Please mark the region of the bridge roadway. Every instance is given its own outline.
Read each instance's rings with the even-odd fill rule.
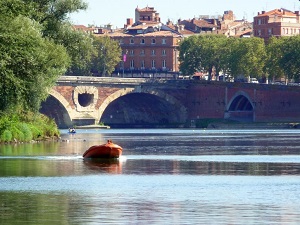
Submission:
[[[138,78],[92,77],[62,76],[57,81],[55,86],[50,90],[48,99],[42,105],[41,112],[55,119],[60,128],[64,128],[74,125],[87,125],[103,123],[112,127],[190,127],[199,126],[203,120],[216,119],[234,120],[248,122],[300,122],[300,87],[294,86],[259,84],[218,82],[194,80],[177,80]]]

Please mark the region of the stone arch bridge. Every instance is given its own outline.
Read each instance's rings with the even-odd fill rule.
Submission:
[[[207,119],[223,119],[247,122],[300,122],[300,87],[296,86],[240,83],[213,82],[194,80],[164,80],[137,78],[80,77],[68,76],[62,76],[57,81],[56,85],[50,90],[48,99],[42,103],[41,112],[54,119],[60,128],[65,128],[76,125],[92,125],[101,123],[115,127],[189,127],[197,125],[197,122]]]

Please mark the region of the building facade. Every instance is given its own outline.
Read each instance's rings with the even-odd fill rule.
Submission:
[[[173,77],[179,74],[178,52],[177,49],[183,37],[179,32],[161,23],[159,15],[153,7],[147,7],[142,9],[136,8],[135,11],[135,22],[129,18],[124,26],[124,29],[118,31],[112,32],[108,34],[112,39],[118,41],[122,50],[122,55],[120,63],[117,66],[115,71],[119,76],[130,77],[132,76],[137,77]]]
[[[263,11],[254,17],[253,26],[253,32],[254,36],[262,38],[267,42],[270,37],[274,36],[276,37],[285,36],[300,35],[300,23],[299,19],[300,15],[298,11],[293,12],[289,10],[281,8],[282,9],[275,9],[267,12]]]

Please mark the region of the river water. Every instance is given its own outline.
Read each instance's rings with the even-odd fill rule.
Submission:
[[[66,130],[61,130],[61,140],[43,143],[10,145],[0,145],[0,224],[174,224],[300,224],[300,130],[209,130],[175,129],[110,129],[106,130],[78,130],[76,134],[68,134]],[[83,152],[92,145],[105,143],[108,138],[123,147],[123,155],[118,161],[87,161],[82,158]]]

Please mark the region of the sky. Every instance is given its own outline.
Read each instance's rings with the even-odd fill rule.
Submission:
[[[127,18],[135,19],[135,9],[137,8],[153,7],[160,14],[161,22],[165,24],[169,20],[173,21],[174,24],[179,19],[190,19],[204,15],[214,16],[217,15],[223,15],[224,11],[232,10],[236,17],[236,19],[242,19],[244,18],[250,22],[253,22],[253,17],[257,15],[258,12],[265,11],[269,11],[278,8],[284,8],[293,11],[300,10],[300,0],[219,0],[143,0],[82,0],[88,4],[88,10],[71,14],[70,18],[73,24],[86,26],[90,25],[101,26],[111,24],[113,28],[122,28],[126,22]]]

